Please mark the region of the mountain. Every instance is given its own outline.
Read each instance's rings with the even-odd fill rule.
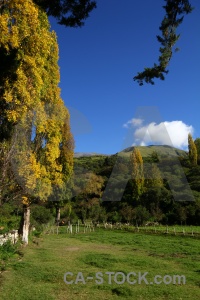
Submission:
[[[187,152],[183,150],[166,145],[150,145],[148,146],[137,146],[142,156],[142,157],[146,157],[151,156],[152,152],[157,152],[158,155],[165,156],[180,156],[184,158],[187,158],[188,156]],[[75,152],[74,155],[75,158],[83,157],[102,156],[111,156],[113,155],[104,154],[93,152]],[[131,153],[136,146],[131,146],[133,147],[129,147],[115,154],[116,155],[127,157],[130,156]]]
[[[187,158],[188,156],[187,152],[183,150],[166,145],[151,145],[147,146],[137,146],[137,148],[140,152],[142,156],[142,157],[146,157],[151,156],[151,155],[153,152],[157,152],[158,155],[163,156],[180,156],[184,158]],[[130,154],[133,150],[135,146],[131,146],[133,147],[129,147],[119,152],[118,155],[126,157],[131,155]]]
[[[110,155],[103,154],[92,152],[87,152],[89,153],[83,152],[75,152],[74,155],[75,158],[83,157],[98,156],[108,156]]]

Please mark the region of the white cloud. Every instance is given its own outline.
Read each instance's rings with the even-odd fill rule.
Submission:
[[[130,125],[136,127],[140,126],[141,124],[142,126],[143,120],[138,118],[134,118],[128,121],[124,124],[123,125],[124,128],[128,128]]]
[[[194,128],[190,125],[188,125],[181,121],[162,122],[158,124],[154,122],[150,123],[146,125],[142,126],[142,122],[130,122],[133,120],[141,120],[139,119],[132,119],[126,123],[126,128],[131,128],[129,127],[137,126],[133,133],[133,144],[136,145],[142,145],[142,146],[150,144],[154,144],[167,145],[183,149],[187,147],[188,143],[188,133],[193,134]]]

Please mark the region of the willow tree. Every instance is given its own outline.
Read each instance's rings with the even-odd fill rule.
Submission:
[[[144,176],[144,172],[143,161],[142,156],[139,150],[135,146],[130,156],[130,162],[131,174],[133,185],[133,194],[137,201],[143,192],[144,190],[144,185],[145,181]]]
[[[16,185],[20,186],[22,203],[24,208],[24,220],[22,234],[22,240],[28,244],[28,236],[30,209],[31,202],[36,198],[38,198],[45,201],[52,192],[55,186],[60,187],[69,179],[72,173],[73,165],[73,139],[70,132],[69,119],[69,113],[60,96],[59,82],[58,53],[58,47],[55,33],[50,31],[50,26],[45,12],[44,12],[30,0],[10,0],[6,1],[2,1],[0,8],[1,12],[0,17],[0,56],[4,58],[6,62],[6,68],[1,69],[0,95],[1,103],[1,120],[2,142],[6,142],[10,149],[10,156],[9,163],[15,177]]]

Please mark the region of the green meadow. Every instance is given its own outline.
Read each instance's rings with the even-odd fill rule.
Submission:
[[[2,300],[31,300],[44,299],[48,300],[79,299],[146,299],[173,299],[177,300],[185,299],[198,300],[200,295],[200,242],[197,236],[189,236],[140,233],[121,230],[114,230],[96,229],[96,231],[67,235],[66,228],[62,226],[58,234],[43,234],[39,237],[31,236],[29,245],[25,248],[21,247],[5,261],[6,263],[0,274],[0,292]],[[168,283],[174,275],[184,275],[186,281]],[[158,280],[165,278],[167,283],[155,284],[154,279],[156,275],[162,276]],[[65,279],[74,283],[67,284],[63,281],[65,272],[72,272]],[[148,283],[142,279],[138,283],[139,273],[143,274],[148,272],[145,277]],[[101,272],[101,280],[95,277],[97,272]],[[132,275],[127,280],[129,272],[135,272],[136,276]],[[110,276],[106,272],[114,272]],[[90,276],[94,279],[86,279]]]

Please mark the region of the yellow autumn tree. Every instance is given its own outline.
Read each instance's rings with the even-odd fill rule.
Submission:
[[[133,185],[133,194],[135,199],[138,200],[141,194],[143,193],[144,189],[144,174],[143,161],[142,156],[139,150],[135,146],[130,156],[130,162],[131,174]]]
[[[197,152],[197,148],[195,144],[191,134],[189,132],[188,137],[188,146],[189,154],[188,152],[190,162],[192,166],[196,166],[197,164],[197,156],[198,158]]]
[[[55,32],[51,32],[46,13],[41,10],[30,0],[9,0],[1,4],[0,25],[0,57],[4,59],[6,65],[1,68],[0,91],[0,100],[1,115],[0,120],[2,137],[0,142],[6,142],[12,150],[10,154],[10,162],[12,171],[16,181],[16,185],[20,186],[21,190],[22,203],[25,209],[25,229],[26,233],[23,239],[26,244],[28,241],[27,233],[29,222],[27,219],[30,214],[29,205],[34,198],[39,198],[45,201],[51,193],[55,186],[60,187],[70,178],[73,168],[73,138],[70,131],[69,120],[69,113],[60,96],[60,90],[58,86],[60,80],[58,62],[58,46]]]

